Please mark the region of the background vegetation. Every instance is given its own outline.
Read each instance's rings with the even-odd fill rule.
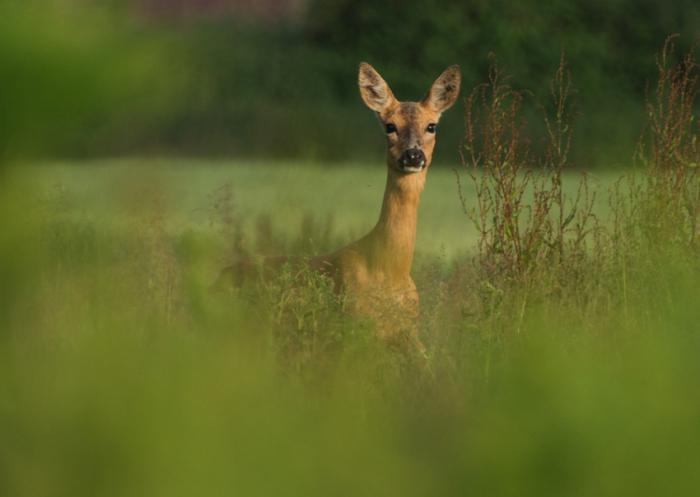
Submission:
[[[536,102],[548,99],[548,69],[555,66],[563,50],[577,80],[579,117],[573,150],[575,162],[584,167],[628,165],[629,154],[644,124],[642,102],[655,69],[652,55],[667,35],[680,32],[679,46],[685,51],[697,43],[700,7],[690,0],[547,1],[447,1],[283,0],[256,2],[241,0],[178,1],[136,0],[110,2],[112,16],[86,22],[86,6],[70,7],[76,1],[54,0],[49,8],[25,8],[26,18],[18,23],[16,16],[4,16],[7,61],[22,53],[31,57],[49,57],[57,64],[80,64],[83,84],[59,83],[84,90],[111,84],[124,88],[147,77],[137,67],[153,69],[149,85],[141,85],[140,105],[126,105],[116,125],[112,117],[92,120],[60,149],[64,156],[149,153],[153,154],[313,159],[328,162],[369,159],[382,151],[383,139],[358,97],[355,81],[358,61],[367,60],[377,67],[402,99],[421,99],[433,78],[448,64],[460,63],[466,89],[485,79],[492,52],[513,77],[512,84],[533,91]],[[446,113],[437,159],[452,163],[462,137],[459,112]],[[5,64],[8,74],[18,74],[36,87],[22,85],[32,95],[42,94],[53,84],[21,67]],[[65,17],[71,17],[82,29],[66,33]],[[75,41],[71,57],[60,57],[70,37]],[[179,95],[163,107],[163,98],[177,89]],[[525,115],[534,123],[541,122],[533,109]],[[47,29],[33,36],[41,19]],[[8,106],[18,97],[5,91]],[[137,96],[130,93],[121,103],[134,102]],[[153,104],[160,102],[160,110],[154,120]],[[70,124],[82,112],[68,113]],[[123,64],[139,64],[132,73]],[[38,48],[56,42],[48,52]],[[162,52],[154,59],[155,44]],[[23,52],[33,45],[33,53]]]
[[[648,6],[655,19],[620,9],[618,18],[650,23],[637,34],[653,45],[634,68],[651,67],[649,92],[629,86],[595,89],[609,74],[572,47],[568,66],[550,40],[552,62],[538,68],[533,60],[501,61],[516,77],[482,60],[483,75],[466,82],[465,102],[452,113],[464,144],[456,175],[438,166],[431,169],[421,209],[415,277],[421,295],[420,334],[429,352],[423,366],[375,341],[371,323],[343,312],[344,302],[318,274],[285,272],[220,294],[208,291],[220,267],[235,258],[262,253],[314,254],[331,250],[371,228],[380,200],[384,169],[357,162],[326,169],[307,161],[195,160],[189,159],[55,160],[66,155],[154,150],[324,157],[331,136],[356,136],[353,121],[335,118],[354,93],[354,70],[341,59],[364,44],[326,26],[342,15],[357,32],[382,24],[384,3],[342,11],[342,4],[307,4],[282,16],[244,18],[234,9],[239,30],[227,29],[228,17],[203,20],[200,9],[163,9],[163,3],[115,4],[110,12],[60,0],[55,2],[0,2],[0,71],[5,91],[0,93],[0,376],[0,495],[369,495],[620,496],[691,495],[700,484],[698,374],[700,178],[696,99],[699,68],[677,38],[652,40],[654,29],[683,27],[695,8]],[[618,115],[627,130],[644,129],[623,156],[636,170],[583,174],[574,169],[577,146],[594,143],[583,121],[605,107],[585,101],[590,90],[609,103],[635,102],[640,121]],[[527,40],[548,30],[475,4],[464,11],[456,7],[434,26],[449,26],[465,12],[512,23],[502,37],[533,28]],[[313,90],[293,75],[319,82],[312,71],[292,71],[293,54],[319,69],[347,71],[334,90],[329,76]],[[228,35],[249,41],[235,56],[250,59],[223,84]],[[600,27],[584,8],[552,21],[565,36],[579,26]],[[399,34],[421,10],[402,11],[396,2],[393,38],[418,47],[414,30]],[[423,89],[423,80],[380,60],[399,92]],[[427,73],[440,69],[447,42],[414,66]],[[306,99],[327,102],[312,113],[290,104]],[[221,36],[192,59],[193,41]],[[314,24],[307,17],[333,7],[332,19]],[[365,109],[361,128],[381,139]],[[399,46],[366,44],[388,53],[407,53]],[[539,103],[520,87],[518,74],[540,97]],[[520,13],[526,21],[539,12],[535,6]],[[212,15],[229,4],[213,3]],[[461,62],[472,52],[455,51]],[[614,14],[616,3],[599,7]],[[294,120],[272,118],[287,112]]]

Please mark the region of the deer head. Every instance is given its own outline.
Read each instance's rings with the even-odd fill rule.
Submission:
[[[458,64],[448,67],[433,83],[424,99],[419,102],[401,102],[396,99],[389,86],[377,71],[369,64],[362,62],[359,67],[358,82],[361,96],[367,106],[374,111],[382,124],[387,138],[387,157],[388,167],[400,173],[407,174],[423,171],[430,165],[435,144],[437,126],[442,112],[452,106],[458,97],[461,77]]]

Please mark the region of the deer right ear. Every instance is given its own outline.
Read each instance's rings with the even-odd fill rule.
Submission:
[[[376,70],[369,63],[361,62],[359,68],[358,83],[361,96],[366,105],[371,109],[377,112],[382,112],[394,104],[395,98],[391,90],[388,85]]]
[[[460,69],[458,65],[452,65],[445,70],[433,83],[427,95],[423,100],[423,104],[428,106],[436,112],[441,113],[453,105],[458,98],[461,80]]]

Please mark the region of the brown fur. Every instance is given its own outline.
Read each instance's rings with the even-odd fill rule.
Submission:
[[[373,317],[376,321],[379,338],[390,343],[422,349],[413,324],[418,313],[419,298],[411,273],[416,235],[418,205],[434,150],[436,134],[427,131],[429,123],[437,124],[441,113],[454,103],[459,93],[460,75],[458,66],[451,66],[439,76],[422,102],[399,102],[378,72],[370,64],[360,63],[358,81],[361,96],[368,107],[375,111],[383,127],[388,123],[395,124],[396,132],[387,133],[387,180],[381,212],[376,226],[363,238],[331,254],[315,258],[310,261],[311,268],[327,275],[333,279],[338,290],[344,292],[355,312]],[[406,172],[401,166],[399,158],[407,149],[421,149],[425,157],[424,167],[417,172]],[[240,263],[227,269],[228,274],[244,273],[251,269],[251,263]],[[285,257],[266,259],[265,267],[276,267],[291,260]]]

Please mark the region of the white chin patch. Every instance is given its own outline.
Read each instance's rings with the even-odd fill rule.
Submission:
[[[403,172],[411,173],[418,172],[422,171],[425,167],[425,161],[421,161],[419,164],[413,165],[400,165],[400,170]]]

